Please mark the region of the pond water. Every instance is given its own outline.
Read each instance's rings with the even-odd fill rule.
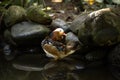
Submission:
[[[106,66],[102,65],[91,67],[85,67],[85,64],[81,61],[80,61],[74,57],[70,58],[66,58],[66,59],[60,61],[56,61],[50,60],[44,57],[44,58],[42,57],[38,54],[33,54],[31,55],[23,55],[11,61],[8,61],[3,58],[5,56],[1,55],[0,58],[0,80],[116,80],[112,75]]]

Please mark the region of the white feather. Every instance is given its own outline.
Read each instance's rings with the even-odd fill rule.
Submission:
[[[55,58],[55,56],[48,52],[44,49],[43,49],[46,54],[47,57],[50,57]]]

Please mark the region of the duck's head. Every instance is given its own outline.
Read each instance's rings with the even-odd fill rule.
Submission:
[[[52,33],[52,37],[51,35],[52,40],[59,41],[63,40],[64,38],[65,40],[66,35],[63,29],[62,28],[59,28],[55,29]]]

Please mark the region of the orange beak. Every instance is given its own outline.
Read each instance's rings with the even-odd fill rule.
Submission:
[[[59,32],[59,35],[62,36],[66,36],[66,33],[63,32]]]

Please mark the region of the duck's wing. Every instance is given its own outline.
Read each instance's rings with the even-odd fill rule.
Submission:
[[[64,47],[62,47],[62,43],[55,41],[50,40],[52,39],[47,38],[45,39],[41,42],[41,45],[43,49],[46,54],[47,57],[51,57],[56,59],[60,58],[61,53],[62,55],[66,52],[62,51],[64,50]]]
[[[41,43],[42,48],[45,44],[52,44],[52,39],[50,37],[46,37]]]

